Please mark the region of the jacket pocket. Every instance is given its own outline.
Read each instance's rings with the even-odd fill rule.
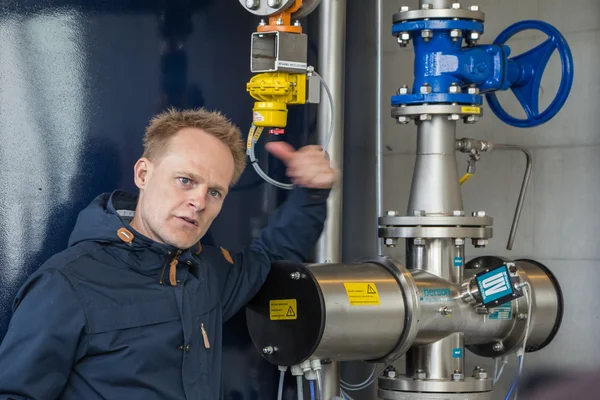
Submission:
[[[114,331],[118,331],[160,324],[181,319],[178,309],[174,301],[151,301],[151,302],[123,305],[119,307],[101,308],[92,308],[89,310],[90,316],[90,334],[97,334]]]
[[[196,347],[200,374],[207,374],[214,370],[217,367],[216,362],[216,348],[220,345],[217,342],[215,308],[206,313],[194,316],[193,321],[194,325],[193,329],[194,341]]]
[[[135,376],[134,382],[151,382],[161,376],[159,372],[166,369],[169,373],[181,367],[181,352],[179,346],[182,340],[182,327],[180,314],[174,301],[148,301],[134,304],[124,304],[119,307],[89,309],[90,331],[86,364],[88,369],[112,371],[104,379],[104,384],[117,387],[132,384],[131,375]]]

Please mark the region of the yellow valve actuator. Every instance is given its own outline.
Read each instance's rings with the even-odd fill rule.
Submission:
[[[253,110],[253,122],[255,126],[284,128],[287,124],[287,105],[305,104],[306,100],[306,75],[283,72],[274,72],[272,73],[264,73],[256,75],[247,83],[246,88],[249,93],[254,99],[258,100],[255,104]]]

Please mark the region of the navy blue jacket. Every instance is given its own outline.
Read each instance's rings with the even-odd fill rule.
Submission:
[[[8,331],[0,347],[0,399],[155,400],[215,400],[220,398],[222,334],[222,324],[244,306],[257,293],[269,272],[271,261],[281,259],[306,261],[321,233],[326,216],[327,191],[295,188],[285,203],[274,214],[269,224],[249,246],[239,253],[230,254],[224,249],[197,245],[184,251],[151,240],[136,232],[128,223],[135,208],[136,197],[120,191],[100,196],[80,213],[67,249],[53,256],[29,278],[17,294]],[[176,280],[174,287],[170,281],[170,266],[175,258]],[[135,236],[129,244],[127,235],[120,237],[117,233],[122,227]]]

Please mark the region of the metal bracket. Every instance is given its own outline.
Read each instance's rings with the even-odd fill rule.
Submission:
[[[307,64],[308,42],[307,35],[303,34],[273,31],[275,32],[256,32],[252,34],[251,43],[251,59],[250,68],[252,73],[257,73],[281,71],[295,73],[304,73],[307,69]]]

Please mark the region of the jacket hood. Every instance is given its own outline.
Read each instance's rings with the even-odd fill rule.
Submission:
[[[131,227],[130,222],[135,214],[138,196],[118,190],[111,193],[104,193],[93,200],[85,209],[81,211],[69,239],[69,247],[85,241],[92,241],[102,243],[109,243],[131,249],[139,250],[148,248],[158,253],[167,255],[179,249],[167,244],[157,242],[141,234]],[[130,234],[134,237],[131,241],[127,239]],[[122,236],[123,228],[125,229],[126,235]]]

